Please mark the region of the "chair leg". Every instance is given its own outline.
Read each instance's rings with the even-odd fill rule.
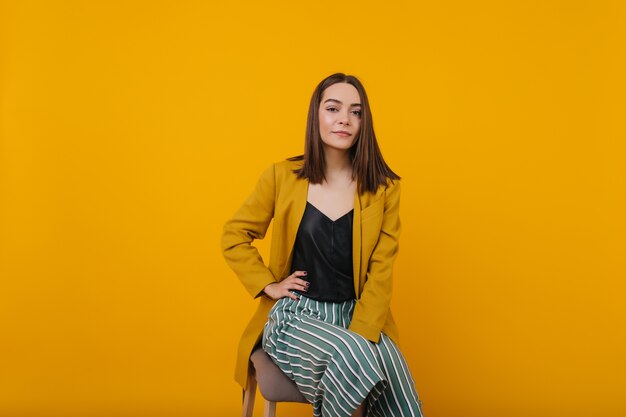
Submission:
[[[250,373],[248,377],[248,384],[247,388],[244,392],[243,397],[243,402],[242,417],[252,417],[254,406],[256,391],[257,383],[254,374]]]
[[[275,417],[276,413],[276,403],[273,401],[265,400],[264,411],[264,417]]]

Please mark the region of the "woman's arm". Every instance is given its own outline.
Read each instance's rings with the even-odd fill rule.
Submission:
[[[276,193],[275,168],[273,164],[261,174],[254,190],[230,219],[224,225],[221,240],[221,249],[228,265],[236,274],[248,292],[255,298],[262,295],[264,287],[277,281],[264,263],[257,248],[250,243],[255,239],[263,239],[274,214],[275,197]]]
[[[383,219],[379,237],[369,260],[366,278],[362,293],[356,304],[352,320],[349,329],[360,334],[370,340],[377,343],[386,320],[392,296],[393,278],[393,264],[398,252],[401,227],[399,215],[400,193],[400,180],[396,180],[393,184],[389,185],[385,192],[385,203]]]

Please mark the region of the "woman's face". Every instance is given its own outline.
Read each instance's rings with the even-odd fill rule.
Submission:
[[[351,84],[340,82],[332,85],[326,88],[323,93],[319,109],[319,128],[321,137],[325,148],[331,148],[339,150],[348,150],[354,143],[359,134],[361,117],[361,106],[359,94],[356,88]]]

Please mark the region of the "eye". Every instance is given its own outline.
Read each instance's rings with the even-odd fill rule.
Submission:
[[[334,107],[330,107],[326,109],[329,111],[334,110],[336,110],[338,109]]]
[[[358,114],[356,115],[361,116],[361,110],[354,110],[353,113]]]

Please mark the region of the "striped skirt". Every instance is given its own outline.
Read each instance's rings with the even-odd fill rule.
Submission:
[[[277,301],[271,310],[263,333],[262,346],[273,360],[296,384],[306,399],[313,404],[315,417],[348,417],[366,400],[367,416],[394,417],[423,417],[420,401],[416,392],[413,379],[403,356],[391,339],[382,332],[379,343],[374,343],[354,332],[347,330],[352,316],[355,300],[338,303],[317,301],[298,294],[300,301],[286,297]]]

